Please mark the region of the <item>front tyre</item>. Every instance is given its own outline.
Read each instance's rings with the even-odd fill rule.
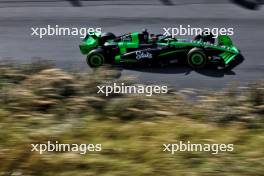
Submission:
[[[99,67],[103,65],[105,62],[105,58],[102,50],[100,49],[95,49],[91,51],[88,55],[86,60],[88,65],[93,68]]]
[[[202,68],[206,65],[207,61],[207,57],[203,50],[199,48],[193,48],[188,54],[187,58],[189,66],[195,69]]]

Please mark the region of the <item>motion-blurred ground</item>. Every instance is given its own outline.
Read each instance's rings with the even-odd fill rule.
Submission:
[[[96,86],[104,81],[131,84],[137,82],[132,78],[122,76],[119,71],[111,68],[103,68],[90,73],[66,72],[56,68],[48,62],[36,61],[30,64],[17,67],[10,63],[1,63],[0,72],[0,175],[51,176],[70,176],[74,175],[83,176],[178,176],[188,175],[197,176],[261,176],[264,172],[264,116],[264,88],[261,80],[246,87],[240,87],[232,86],[217,92],[206,90],[196,90],[190,89],[172,90],[166,95],[155,95],[150,97],[131,95],[112,95],[108,97],[96,94],[97,90]],[[61,143],[101,143],[104,151],[94,154],[81,155],[77,153],[46,153],[42,155],[31,152],[30,143],[45,143],[49,140],[53,141],[57,140]],[[204,152],[185,152],[172,155],[163,152],[162,143],[175,143],[180,140],[195,143],[231,143],[235,145],[234,152],[215,155]]]

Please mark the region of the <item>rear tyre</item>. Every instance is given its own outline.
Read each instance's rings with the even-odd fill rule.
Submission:
[[[105,58],[102,50],[100,49],[94,49],[96,50],[92,50],[88,55],[86,60],[88,65],[93,68],[94,68],[102,66],[105,62]]]
[[[187,58],[188,64],[191,67],[195,69],[201,68],[205,67],[205,66],[207,62],[207,57],[203,50],[199,48],[193,48],[188,54]]]

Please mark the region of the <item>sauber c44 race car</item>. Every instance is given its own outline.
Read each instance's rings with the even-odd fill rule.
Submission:
[[[120,64],[124,63],[127,64],[136,63],[152,65],[152,64],[165,65],[172,63],[177,63],[182,61],[186,63],[191,67],[195,69],[202,68],[209,64],[214,64],[222,68],[226,67],[241,53],[233,44],[230,38],[222,35],[217,38],[218,42],[215,44],[215,39],[212,34],[208,35],[202,34],[197,36],[193,39],[181,39],[170,36],[149,34],[145,29],[142,33],[137,32],[125,34],[120,36],[116,36],[111,33],[102,33],[104,34],[95,33],[91,35],[87,35],[79,46],[82,54],[87,55],[87,64],[91,67],[98,67],[106,63],[111,64]]]

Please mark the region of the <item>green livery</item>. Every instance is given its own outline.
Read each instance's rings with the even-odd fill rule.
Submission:
[[[234,46],[229,36],[220,36],[216,39],[219,42],[215,42],[215,38],[211,34],[207,35],[203,34],[197,36],[193,39],[181,39],[170,36],[149,34],[145,29],[142,33],[135,32],[122,35],[117,37],[111,33],[105,33],[103,34],[95,33],[91,35],[87,35],[80,45],[81,54],[87,55],[87,62],[90,67],[99,67],[105,63],[114,64],[131,64],[135,63],[144,64],[166,64],[184,62],[193,68],[202,68],[210,64],[218,65],[224,67],[226,67],[240,55],[240,51]]]

